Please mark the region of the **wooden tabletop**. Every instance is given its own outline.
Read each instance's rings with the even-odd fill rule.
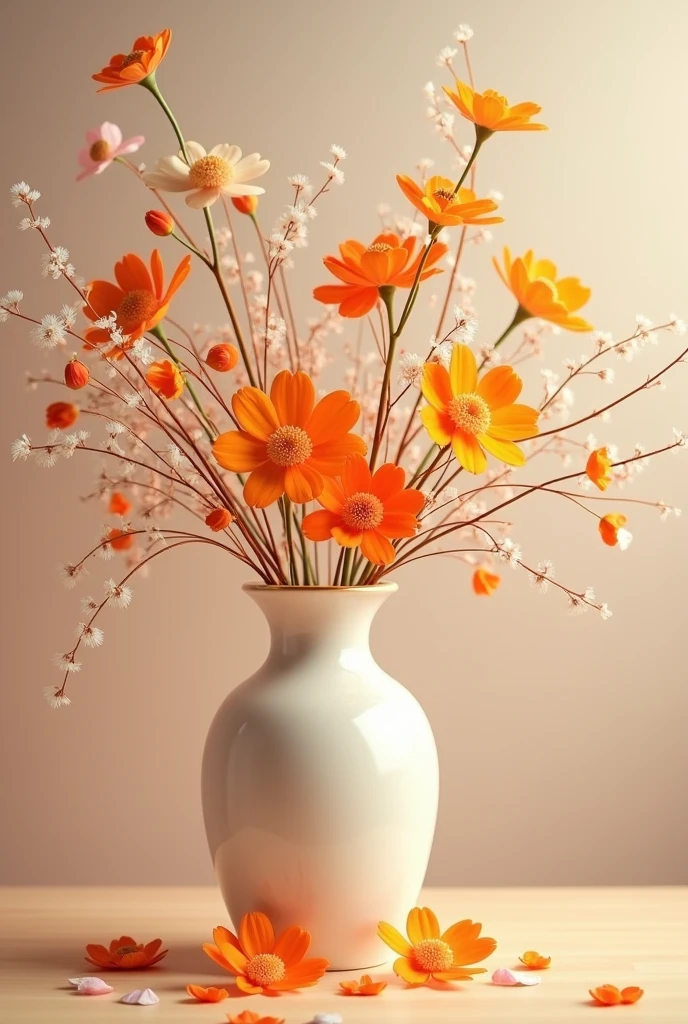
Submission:
[[[76,1024],[145,1019],[223,1024],[228,1013],[249,1009],[285,1019],[287,1024],[305,1024],[317,1013],[338,1013],[348,1022],[407,1024],[502,1022],[520,1021],[524,1024],[594,1021],[602,1008],[615,1020],[645,1024],[688,1021],[688,889],[674,888],[566,889],[427,889],[423,902],[435,910],[443,927],[466,916],[483,922],[485,933],[498,939],[498,951],[484,963],[489,973],[445,991],[405,988],[388,967],[372,971],[374,978],[388,980],[388,988],[378,997],[347,997],[339,993],[338,983],[352,974],[327,974],[315,988],[276,997],[235,995],[220,1004],[191,1004],[184,990],[188,982],[232,988],[231,980],[200,951],[215,925],[228,922],[217,890],[210,888],[0,888],[0,1020],[7,1023]],[[83,961],[83,946],[88,942],[105,944],[124,933],[146,942],[160,935],[171,952],[159,966],[148,971],[100,972]],[[527,948],[552,956],[552,968],[541,973],[541,984],[530,988],[499,988],[489,981],[497,966],[513,967]],[[634,1006],[596,1007],[588,996],[588,989],[604,983],[645,988],[645,997]],[[77,996],[68,987],[68,977],[88,974],[105,977],[116,992],[98,997]],[[116,1001],[127,991],[151,986],[161,999],[157,1006],[131,1008]]]

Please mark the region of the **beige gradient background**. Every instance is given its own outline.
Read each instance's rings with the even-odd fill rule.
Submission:
[[[122,169],[76,186],[76,154],[87,128],[108,119],[149,141],[140,156],[148,162],[174,149],[171,133],[146,93],[134,89],[98,96],[88,75],[139,34],[171,26],[176,37],[158,78],[188,137],[258,149],[273,161],[262,211],[266,230],[288,197],[287,174],[316,172],[332,141],[348,148],[347,185],[328,196],[292,279],[300,315],[311,315],[310,287],[325,279],[318,260],[345,236],[371,237],[379,201],[405,206],[393,178],[427,154],[448,169],[450,156],[425,119],[424,83],[443,80],[434,58],[464,20],[476,30],[472,50],[478,84],[541,103],[549,134],[497,136],[487,147],[479,169],[480,188],[502,190],[506,220],[489,246],[471,248],[464,272],[477,278],[482,339],[495,337],[513,308],[488,261],[504,241],[518,250],[531,246],[595,288],[588,312],[596,325],[622,337],[640,311],[660,322],[671,310],[688,318],[686,272],[688,131],[685,59],[688,7],[682,0],[543,2],[369,2],[188,2],[49,3],[27,0],[4,11],[0,66],[2,191],[23,177],[42,191],[54,242],[68,246],[83,276],[107,276],[123,251],[153,248],[141,218],[149,198]],[[679,883],[687,880],[685,589],[688,567],[686,519],[662,523],[652,509],[633,512],[634,543],[627,553],[602,548],[590,517],[545,499],[519,508],[513,532],[530,563],[551,557],[561,579],[579,588],[592,584],[615,616],[571,618],[556,593],[541,597],[514,571],[492,601],[473,599],[467,569],[446,560],[427,561],[399,574],[400,593],[379,615],[373,643],[379,660],[420,698],[435,729],[444,774],[439,822],[429,882],[466,885]],[[85,591],[64,591],[55,566],[82,553],[99,531],[102,511],[77,499],[89,489],[96,466],[78,458],[47,472],[27,463],[12,468],[4,455],[2,506],[2,639],[0,881],[8,883],[206,883],[212,879],[199,810],[199,760],[208,723],[225,694],[260,663],[268,637],[258,612],[238,588],[246,573],[199,550],[177,552],[136,585],[132,609],[107,615],[105,648],[88,654],[68,711],[52,713],[43,702],[42,687],[57,678],[49,656],[65,648],[79,619],[79,593],[98,592],[110,567],[95,565]],[[595,428],[600,440],[659,447],[677,424],[688,428],[686,367],[678,367],[667,383]],[[2,448],[24,431],[40,439],[47,392],[25,393],[22,374],[44,364],[20,328],[2,325]],[[24,288],[27,308],[41,316],[70,298],[62,285],[40,279],[38,239],[15,229],[20,213],[3,200],[0,290]],[[674,454],[655,461],[629,493],[688,507],[688,461]],[[187,322],[223,320],[218,299],[197,268],[174,311]],[[666,335],[641,361],[614,364],[621,384],[639,381],[682,343]],[[563,335],[550,341],[552,367],[590,347],[584,337]],[[581,412],[612,393],[596,383],[578,394]],[[405,342],[422,345],[432,326],[421,318]],[[530,394],[540,385],[536,366],[528,375]]]

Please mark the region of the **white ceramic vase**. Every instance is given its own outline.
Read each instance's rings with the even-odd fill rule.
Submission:
[[[407,912],[415,904],[424,879],[435,828],[438,798],[437,750],[428,720],[416,699],[376,664],[369,647],[370,626],[378,608],[398,587],[389,583],[361,588],[245,586],[245,590],[265,614],[271,631],[271,647],[264,665],[228,695],[212,722],[203,755],[202,791],[205,826],[219,886],[234,925],[249,911],[263,910],[279,930],[297,923],[312,933],[311,955],[327,958],[334,970],[364,969],[386,962],[390,953],[375,935],[380,919],[403,926]]]

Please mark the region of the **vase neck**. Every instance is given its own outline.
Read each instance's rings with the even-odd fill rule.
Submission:
[[[394,583],[373,587],[350,588],[286,587],[277,588],[250,586],[245,588],[250,596],[258,605],[267,619],[271,635],[270,659],[298,658],[305,655],[317,654],[325,660],[333,659],[339,661],[342,651],[353,649],[361,653],[370,651],[369,641],[371,624],[378,610],[387,598],[398,589]]]

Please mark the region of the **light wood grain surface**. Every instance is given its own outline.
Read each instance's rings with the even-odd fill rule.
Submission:
[[[231,986],[231,977],[222,973],[200,950],[216,924],[229,922],[217,891],[207,888],[62,888],[38,889],[0,888],[0,1020],[5,1024],[78,1024],[143,1019],[223,1024],[227,1013],[250,1009],[286,1019],[286,1024],[305,1024],[317,1013],[339,1013],[347,1022],[386,1022],[390,1024],[445,1022],[521,1022],[525,1024],[597,1021],[596,1013],[612,1014],[612,1020],[648,1024],[688,1021],[688,890],[677,888],[561,889],[437,889],[424,892],[424,902],[436,911],[443,927],[466,916],[484,922],[484,933],[498,939],[498,951],[484,963],[490,973],[446,990],[406,989],[387,967],[372,971],[373,977],[388,980],[388,988],[378,997],[347,997],[339,993],[338,982],[351,974],[329,974],[313,989],[273,997],[240,995],[216,1005],[191,1004],[184,989],[188,982]],[[171,952],[159,967],[143,972],[100,972],[82,960],[85,942],[104,943],[128,933],[141,942],[160,936]],[[490,984],[491,973],[499,966],[516,966],[520,954],[530,947],[552,956],[552,968],[542,973],[542,984],[531,988],[503,988]],[[605,983],[643,986],[646,996],[635,1006],[595,1007],[588,996],[588,988]],[[116,988],[114,994],[98,997],[77,996],[67,986],[67,977],[92,973],[104,977]],[[123,993],[140,987],[152,987],[161,999],[155,1007],[130,1007],[116,1001]]]

